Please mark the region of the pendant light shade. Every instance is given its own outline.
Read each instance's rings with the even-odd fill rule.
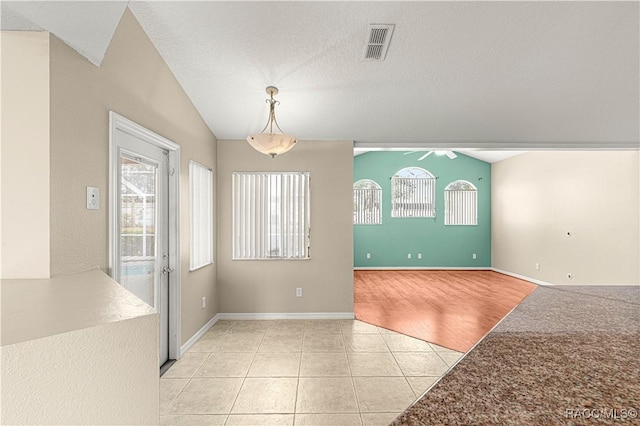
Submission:
[[[267,123],[260,133],[249,135],[246,139],[249,144],[256,150],[273,158],[277,155],[283,154],[293,148],[297,141],[295,137],[290,135],[284,134],[277,123],[275,116],[275,106],[278,102],[272,97],[278,93],[278,88],[269,85],[265,90],[271,97],[265,101],[269,104],[269,115]],[[280,132],[274,132],[274,125],[276,130]]]

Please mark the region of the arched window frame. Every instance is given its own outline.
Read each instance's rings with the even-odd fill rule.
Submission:
[[[445,198],[445,225],[461,225],[472,226],[478,224],[477,205],[477,187],[465,180],[456,180],[447,185],[444,192]]]
[[[369,179],[362,179],[355,182],[353,186],[354,198],[354,207],[353,214],[354,224],[359,225],[369,225],[382,224],[382,187],[376,182]]]
[[[394,218],[432,218],[436,216],[435,202],[436,196],[436,178],[427,170],[417,167],[408,167],[402,169],[395,173],[391,179],[392,197],[392,212],[391,216]]]

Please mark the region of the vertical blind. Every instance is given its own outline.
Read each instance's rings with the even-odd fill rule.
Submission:
[[[211,169],[196,162],[190,160],[189,167],[189,192],[190,214],[190,271],[205,266],[213,262],[213,190],[213,173]]]
[[[398,218],[417,217],[435,217],[435,178],[425,177],[406,177],[392,176],[392,217]]]
[[[466,190],[445,190],[445,225],[477,225],[477,191],[473,189]]]
[[[381,211],[382,190],[377,188],[372,189],[354,189],[354,224],[382,224]]]
[[[309,193],[310,177],[308,172],[235,172],[232,177],[233,233],[233,259],[304,259],[309,257],[310,211],[309,206]]]

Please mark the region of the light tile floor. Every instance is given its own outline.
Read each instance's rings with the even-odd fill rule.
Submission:
[[[461,353],[355,320],[294,320],[224,321],[218,322],[177,362],[160,378],[160,401],[161,425],[329,425],[352,426],[387,425],[422,394],[462,357]]]

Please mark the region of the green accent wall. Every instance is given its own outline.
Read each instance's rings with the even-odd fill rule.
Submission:
[[[405,156],[403,152],[389,151],[379,151],[359,155],[354,158],[354,182],[363,179],[370,179],[378,183],[382,188],[382,225],[354,225],[354,267],[491,267],[491,164],[457,153],[457,158],[452,160],[447,157],[433,154],[421,161],[417,161],[424,153],[419,151]],[[421,167],[436,176],[436,218],[391,218],[391,177],[399,170],[406,167]],[[450,183],[459,179],[468,181],[478,188],[478,226],[444,226],[444,189]],[[418,253],[422,253],[422,259],[418,259]],[[408,252],[413,256],[408,260]],[[476,260],[472,259],[476,252]],[[370,252],[370,258],[365,257]]]

